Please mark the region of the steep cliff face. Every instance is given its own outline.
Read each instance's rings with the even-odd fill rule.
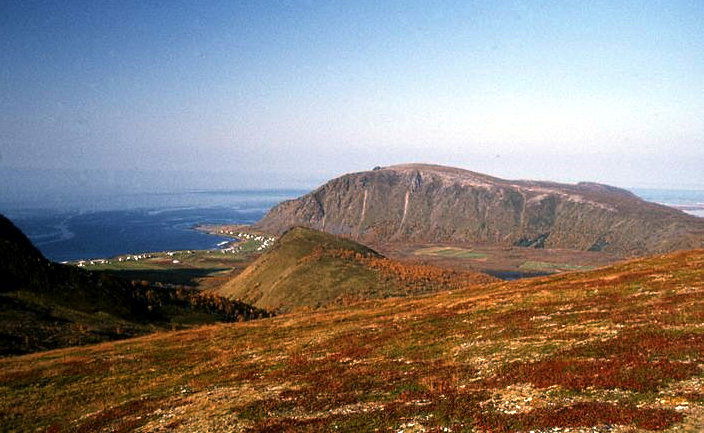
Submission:
[[[284,202],[275,207],[257,224],[257,228],[279,234],[294,225],[303,225],[336,234],[346,235],[363,242],[459,242],[607,251],[624,254],[658,253],[681,249],[704,247],[704,220],[664,206],[644,201],[626,190],[594,183],[562,184],[550,182],[505,180],[456,168],[422,164],[405,164],[345,175],[330,181],[316,190],[297,199]]]

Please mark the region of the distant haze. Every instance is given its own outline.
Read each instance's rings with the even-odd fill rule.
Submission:
[[[31,2],[6,0],[0,8],[0,200],[59,193],[242,188],[311,188],[342,173],[404,162],[427,162],[456,166],[501,177],[600,182],[627,187],[704,188],[704,29],[704,2],[694,1],[354,1],[93,2]]]

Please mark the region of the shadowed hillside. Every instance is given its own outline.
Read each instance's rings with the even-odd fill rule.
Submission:
[[[641,432],[656,431],[701,432],[704,425],[704,331],[704,249],[641,259],[591,271],[560,274],[544,278],[497,283],[414,298],[394,298],[237,324],[222,324],[177,332],[156,334],[121,342],[0,359],[0,424],[10,431],[77,431],[205,432],[220,431],[261,432],[401,432],[549,432]]]
[[[28,352],[130,337],[161,329],[221,321],[229,321],[268,316],[266,312],[245,304],[228,300],[214,295],[202,295],[196,289],[159,287],[140,282],[130,282],[101,273],[84,271],[75,267],[54,263],[46,259],[11,221],[0,214],[0,355]]]
[[[387,259],[374,251],[358,243],[322,232],[302,227],[295,227],[281,236],[272,249],[264,254],[240,274],[219,289],[217,293],[270,310],[287,311],[302,307],[319,307],[331,304],[364,299],[411,295],[462,287],[469,285],[496,281],[493,277],[478,273],[452,271],[432,266],[405,264]]]
[[[344,175],[297,199],[286,201],[273,208],[256,226],[263,230],[279,233],[294,225],[303,225],[335,234],[348,235],[359,241],[373,244],[390,242],[479,243],[599,251],[630,255],[667,252],[676,249],[704,248],[704,220],[668,207],[644,201],[626,190],[594,183],[562,184],[551,182],[505,180],[461,169],[425,164],[407,164]]]

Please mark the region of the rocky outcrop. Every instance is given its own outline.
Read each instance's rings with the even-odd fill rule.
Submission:
[[[505,180],[457,168],[423,164],[405,164],[345,175],[330,181],[314,191],[297,199],[286,201],[276,206],[255,226],[259,229],[278,234],[297,224],[337,234],[344,235],[366,243],[403,242],[437,242],[478,243],[597,251],[602,250],[627,255],[665,252],[674,250],[704,247],[704,220],[668,207],[644,201],[626,190],[595,183],[562,184],[553,182]]]

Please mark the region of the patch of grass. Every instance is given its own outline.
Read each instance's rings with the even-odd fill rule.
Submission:
[[[146,267],[139,269],[117,269],[101,271],[128,280],[146,280],[152,282],[158,282],[170,284],[194,286],[198,285],[198,280],[230,269],[226,267],[212,268],[168,268],[167,269]]]
[[[472,251],[472,250],[454,247],[429,247],[419,249],[414,252],[415,255],[437,256],[444,257],[476,259],[483,259],[488,257],[489,254]]]
[[[593,269],[593,266],[579,265],[572,264],[568,263],[556,263],[537,261],[526,261],[518,268],[526,271],[567,271],[588,270]]]

